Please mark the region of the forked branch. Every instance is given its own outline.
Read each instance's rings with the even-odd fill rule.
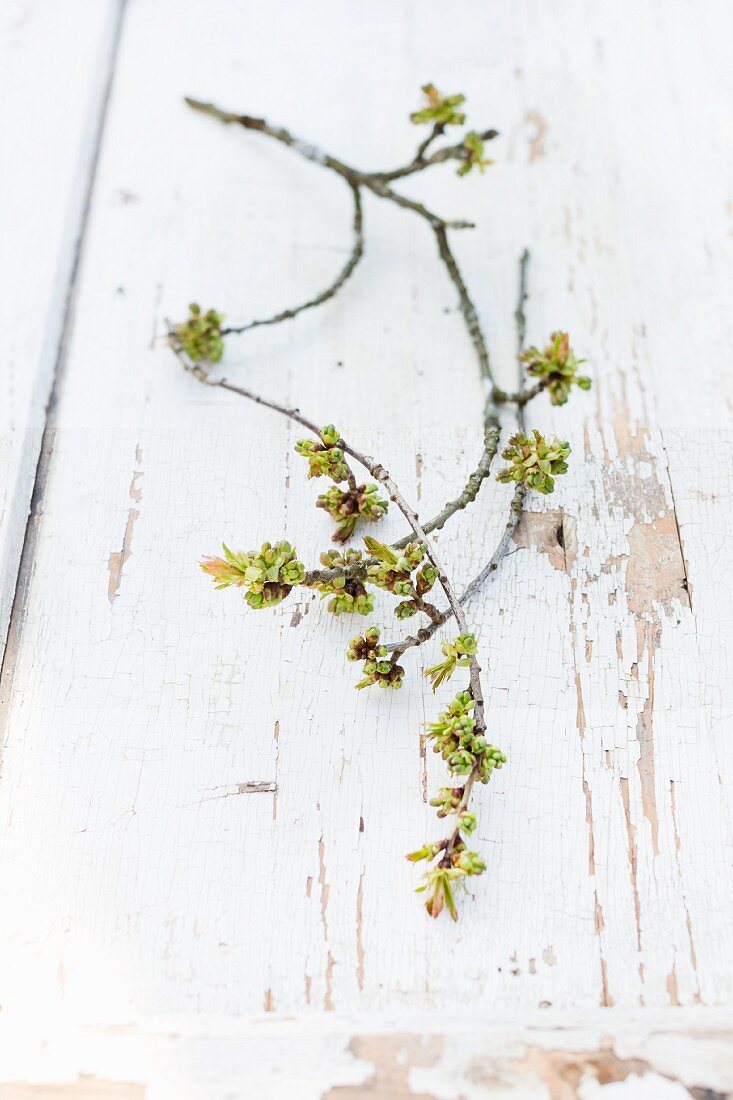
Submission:
[[[299,441],[295,450],[308,461],[308,477],[327,477],[335,484],[317,500],[337,523],[334,541],[345,543],[359,524],[380,520],[391,502],[406,520],[410,533],[390,546],[366,536],[367,555],[349,548],[321,554],[322,569],[306,569],[289,542],[264,543],[260,551],[233,551],[224,545],[224,557],[205,558],[201,566],[221,587],[241,587],[250,608],[274,607],[298,585],[319,589],[332,613],[369,614],[373,609],[372,587],[400,598],[394,612],[399,621],[421,613],[429,622],[399,642],[381,643],[379,629],[372,627],[351,640],[347,657],[364,663],[359,687],[399,688],[403,680],[402,654],[429,641],[452,618],[459,634],[442,644],[443,659],[426,670],[435,690],[461,668],[468,668],[468,688],[458,693],[428,730],[428,738],[459,784],[441,789],[432,802],[441,818],[453,814],[455,823],[442,840],[424,845],[407,858],[434,862],[425,875],[426,907],[434,918],[445,908],[456,919],[455,887],[486,869],[482,859],[465,845],[477,825],[469,806],[475,782],[486,783],[506,757],[486,740],[485,708],[476,638],[469,628],[464,608],[506,556],[528,490],[552,493],[555,477],[566,472],[569,444],[525,431],[525,406],[544,391],[553,405],[564,405],[572,388],[589,389],[590,379],[581,375],[566,332],[553,333],[545,349],[524,348],[528,253],[521,255],[516,325],[519,378],[516,393],[507,393],[497,386],[479,316],[449,241],[449,229],[470,227],[470,222],[444,220],[422,203],[396,192],[391,184],[433,166],[457,160],[459,175],[487,167],[483,143],[496,137],[496,131],[468,132],[461,142],[428,152],[449,126],[464,125],[463,95],[442,96],[432,84],[424,85],[425,105],[410,118],[431,128],[405,166],[389,171],[364,172],[257,117],[224,111],[211,104],[188,99],[191,107],[223,122],[266,135],[337,174],[349,186],[354,206],[354,240],[348,260],[330,285],[300,305],[267,318],[224,328],[219,312],[192,306],[188,322],[168,327],[169,343],[186,370],[202,383],[226,391],[274,411],[305,428],[312,438]],[[485,395],[482,455],[460,493],[424,524],[383,464],[342,436],[333,425],[321,426],[293,408],[211,373],[207,364],[222,359],[224,337],[287,321],[334,298],[350,277],[364,252],[362,189],[420,216],[434,233],[438,256],[457,292],[459,310],[474,352]],[[501,453],[508,463],[496,477],[515,486],[508,518],[495,551],[459,597],[431,535],[476,499],[499,449],[501,407],[513,405],[518,428]],[[442,610],[425,597],[437,583],[448,604]],[[349,460],[366,470],[376,484],[359,484]],[[524,388],[522,365],[535,380],[533,387]]]

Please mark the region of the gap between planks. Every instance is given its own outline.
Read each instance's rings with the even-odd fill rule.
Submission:
[[[102,92],[96,107],[97,115],[72,260],[63,308],[63,315],[48,399],[45,420],[17,573],[6,638],[0,637],[0,747],[4,744],[7,709],[11,693],[15,668],[43,511],[43,504],[53,456],[58,404],[61,396],[69,339],[73,327],[74,307],[78,277],[81,267],[92,199],[111,96],[122,34],[127,0],[117,0],[116,18],[108,46]]]

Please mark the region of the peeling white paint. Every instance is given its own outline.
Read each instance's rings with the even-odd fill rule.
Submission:
[[[233,1022],[254,1012],[256,1044],[278,1014],[438,1014],[407,1047],[428,1043],[452,1017],[606,1007],[609,1013],[574,1049],[600,1052],[607,1028],[617,1058],[647,1060],[656,1072],[715,1089],[722,1053],[689,1080],[640,1021],[643,1047],[621,1026],[629,1012],[675,1006],[682,1031],[667,1043],[694,1061],[713,1048],[695,1032],[698,1006],[731,1006],[733,944],[730,716],[731,712],[733,429],[726,308],[732,297],[724,101],[731,9],[713,0],[695,9],[661,3],[463,6],[458,30],[446,30],[444,5],[422,0],[418,22],[407,5],[275,2],[266,15],[251,1],[160,0],[128,5],[80,275],[43,508],[1,693],[5,736],[0,802],[2,882],[13,883],[0,908],[0,999],[5,1017],[70,1050],[48,1073],[150,1084],[167,1040],[148,1037],[147,1022],[162,1015]],[[331,531],[291,450],[297,434],[275,416],[194,384],[149,333],[162,316],[178,317],[193,297],[244,320],[298,301],[329,280],[349,246],[350,203],[337,179],[253,134],[224,129],[182,107],[185,92],[268,117],[360,166],[399,164],[416,141],[406,117],[420,83],[431,78],[467,91],[472,121],[501,129],[489,174],[460,183],[445,166],[418,182],[434,209],[479,223],[453,239],[487,331],[500,384],[512,385],[517,259],[531,245],[528,340],[567,325],[595,383],[563,409],[532,405],[531,423],[571,440],[574,463],[550,502],[534,498],[511,553],[469,613],[480,637],[492,734],[510,762],[478,796],[479,844],[490,866],[454,927],[425,919],[403,853],[440,828],[426,803],[444,772],[419,735],[447,695],[431,696],[413,654],[402,693],[356,693],[343,650],[355,624],[330,618],[317,600],[249,613],[236,592],[215,593],[195,564],[222,539],[244,548],[284,535],[312,562]],[[365,263],[336,300],[284,327],[254,331],[227,348],[226,373],[334,423],[382,458],[426,517],[454,495],[480,452],[481,385],[431,235],[420,221],[375,199],[367,202]],[[459,583],[473,576],[504,525],[510,490],[493,482],[439,537],[441,552]],[[296,1045],[303,1098],[369,1082],[375,1061],[348,1052],[369,1030],[349,1026],[327,1047]],[[457,1054],[462,1096],[483,1099],[491,1085],[474,1076],[474,1058],[509,1059],[513,1095],[545,1098],[549,1085],[516,1069],[536,1043],[515,1031]],[[384,1073],[402,1064],[400,1088],[449,1097],[454,1035],[425,1066],[382,1051]],[[110,614],[109,561],[135,511],[134,538]],[[270,1060],[231,1087],[266,1090],[288,1030],[279,1020]],[[5,1081],[27,1081],[33,1056],[8,1044]],[[626,1079],[582,1083],[602,1098],[630,1095]],[[132,1022],[145,1033],[114,1042],[103,1029]],[[180,1100],[180,1060],[159,1079]],[[383,537],[403,534],[398,515],[388,516]],[[219,1034],[206,1040],[207,1066],[219,1053]],[[87,1052],[79,1027],[100,1027]]]

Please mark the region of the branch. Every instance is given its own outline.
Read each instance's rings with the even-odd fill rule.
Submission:
[[[540,394],[547,388],[548,380],[542,380],[527,390],[521,390],[512,394],[504,394],[502,400],[505,403],[510,403],[515,404],[518,408],[522,408],[528,404],[532,399]]]
[[[510,514],[500,541],[486,564],[460,595],[459,600],[462,605],[468,602],[479,590],[490,576],[497,570],[511,543],[511,539],[521,516],[523,502],[526,492],[524,485],[520,484],[516,487],[510,507]],[[414,634],[403,639],[399,642],[387,643],[387,648],[396,660],[409,649],[419,646],[434,636],[438,629],[452,617],[452,608],[439,612],[439,618],[435,618],[427,625]]]
[[[336,294],[352,273],[363,253],[363,242],[360,187],[365,186],[375,194],[416,213],[429,223],[436,237],[439,255],[458,293],[460,309],[477,357],[480,376],[487,387],[488,393],[484,415],[484,448],[477,467],[470,475],[462,492],[424,526],[427,532],[441,529],[451,516],[475,500],[496,454],[500,428],[497,406],[508,398],[494,383],[487,344],[474,305],[448,241],[447,228],[468,228],[472,223],[463,221],[447,222],[433,213],[422,204],[394,192],[386,183],[450,159],[461,159],[464,142],[444,148],[425,159],[424,154],[431,142],[443,133],[444,127],[437,124],[419,147],[413,161],[403,169],[387,172],[365,173],[351,167],[340,160],[298,139],[285,129],[271,126],[263,119],[224,111],[214,105],[186,97],[186,103],[192,108],[228,124],[234,124],[268,135],[310,160],[329,168],[345,179],[352,190],[355,205],[354,224],[355,242],[351,257],[333,284],[317,297],[294,309],[284,311],[271,318],[222,330],[222,335],[240,333],[261,325],[268,325],[291,319],[305,310],[323,303]],[[484,141],[496,137],[497,131],[488,130],[478,136]],[[399,548],[409,542],[409,536],[395,545]]]
[[[284,311],[273,318],[223,330],[223,334],[245,331],[260,324],[270,324],[289,319],[305,309],[314,307],[333,296],[351,274],[364,249],[359,247],[361,236],[361,218],[358,191],[362,185],[379,196],[416,213],[429,223],[435,234],[440,257],[458,292],[461,312],[476,352],[481,377],[487,384],[489,406],[509,399],[494,383],[487,345],[479,322],[477,313],[448,242],[447,229],[472,227],[473,223],[465,221],[447,221],[432,212],[423,204],[401,195],[388,186],[388,182],[422,170],[427,167],[451,159],[462,159],[463,142],[445,148],[425,159],[423,155],[430,143],[444,131],[442,125],[435,126],[429,136],[418,148],[416,156],[407,167],[389,172],[364,172],[297,138],[286,129],[272,126],[263,119],[225,111],[212,104],[186,97],[185,102],[193,109],[217,119],[226,124],[234,124],[269,136],[297,152],[306,159],[330,169],[346,180],[354,194],[356,208],[354,228],[357,240],[351,258],[333,285],[316,298],[293,310]],[[496,137],[497,131],[488,130],[479,135],[483,141]],[[491,421],[498,427],[498,417]]]
[[[478,359],[480,374],[483,379],[493,383],[492,373],[487,345],[478,318],[477,312],[464,282],[457,263],[449,245],[446,231],[444,226],[434,227],[439,254],[458,292],[460,309],[473,344]]]
[[[448,502],[434,517],[423,524],[424,532],[429,533],[442,529],[452,516],[474,502],[485,479],[489,477],[491,470],[491,464],[498,450],[499,436],[499,428],[492,423],[490,427],[486,425],[484,433],[485,443],[477,468],[470,474],[466,484],[459,496]],[[318,583],[329,582],[341,577],[366,578],[368,565],[376,563],[376,559],[366,558],[360,563],[348,566],[337,566],[308,572],[303,583],[308,586]],[[410,534],[391,544],[392,548],[396,550],[404,549],[411,539]]]
[[[468,585],[461,597],[462,602],[470,600],[497,569],[502,559],[508,551],[514,532],[521,516],[526,489],[524,485],[520,483],[516,488],[510,506],[508,518],[503,534],[492,555],[486,564],[473,580]]]
[[[528,297],[527,282],[527,274],[530,258],[529,250],[525,248],[520,256],[519,267],[519,287],[518,302],[514,314],[517,336],[517,358],[521,353],[524,345],[526,333],[526,326],[525,305]],[[523,376],[520,363],[520,389]]]
[[[431,144],[440,137],[444,133],[445,127],[445,123],[436,123],[429,134],[419,145],[412,163],[411,168],[418,165],[424,166],[424,155]],[[397,178],[394,173],[383,174],[383,178]]]
[[[235,124],[247,129],[263,133],[292,149],[308,160],[329,168],[355,186],[365,186],[374,193],[399,205],[412,210],[429,220],[431,224],[456,228],[468,228],[473,224],[464,221],[450,222],[429,211],[424,205],[399,195],[388,187],[380,174],[365,172],[354,168],[339,159],[296,137],[284,128],[271,126],[264,119],[225,111],[213,105],[185,96],[185,101],[191,108],[215,118],[226,124]]]
[[[436,550],[419,521],[418,515],[405,500],[396,484],[387,470],[372,457],[360,451],[342,438],[339,442],[342,449],[366,469],[376,481],[383,485],[390,499],[400,510],[418,539],[424,546],[426,555],[438,572],[438,580],[447,598],[453,615],[462,634],[468,632],[467,622],[460,602],[447,576]],[[475,656],[471,656],[469,667],[470,689],[474,702],[474,715],[477,730],[481,733],[485,731],[484,706],[480,678],[480,667]],[[279,411],[284,411],[271,403],[265,402]],[[252,396],[245,391],[239,390],[245,396]]]
[[[362,580],[366,578],[368,565],[376,563],[377,559],[373,558],[367,558],[357,563],[345,566],[336,566],[320,569],[316,569],[306,572],[302,584],[306,587],[312,587],[321,583],[328,583],[340,578],[350,578]]]
[[[470,474],[465,486],[458,497],[446,503],[439,513],[423,524],[423,529],[427,534],[442,529],[451,517],[475,501],[485,479],[489,477],[493,459],[497,453],[500,433],[498,424],[494,425],[493,417],[490,424],[484,427],[484,447],[476,469]],[[361,563],[349,566],[335,566],[327,569],[310,571],[306,576],[305,585],[332,581],[339,577],[353,577],[363,579],[367,574],[367,565],[376,563],[376,559],[366,558]],[[392,548],[396,550],[404,549],[411,539],[410,534],[391,544]]]
[[[236,124],[246,129],[264,133],[297,152],[306,159],[330,168],[348,180],[356,184],[365,182],[363,174],[317,148],[304,142],[297,138],[284,128],[271,126],[263,119],[247,115],[224,111],[212,103],[202,102],[190,97],[185,97],[185,102],[193,109],[217,119],[225,124]]]
[[[497,569],[510,545],[512,537],[520,519],[527,490],[524,484],[518,482],[510,506],[509,517],[500,541],[485,566],[469,584],[460,597],[461,604],[470,600]],[[514,313],[517,333],[518,390],[517,415],[519,428],[525,430],[524,407],[535,393],[523,390],[523,370],[519,356],[524,344],[526,329],[525,305],[528,297],[527,284],[527,274],[530,257],[529,251],[525,248],[520,256],[518,304]],[[409,649],[421,645],[432,637],[435,633],[451,617],[451,609],[441,612],[441,620],[433,619],[430,624],[397,643],[388,643],[387,647],[396,660]],[[448,504],[441,515],[446,513],[444,522],[457,508],[450,512]],[[427,523],[424,530],[439,528],[437,524],[431,528]],[[486,436],[488,448],[490,434],[487,428]],[[398,548],[405,544],[403,540],[394,546]],[[492,458],[498,445],[498,434]],[[530,395],[524,400],[525,392]],[[486,448],[482,460],[487,453]]]
[[[373,627],[351,640],[348,659],[364,661],[364,675],[358,689],[378,681],[382,687],[400,687],[405,672],[396,660],[408,649],[421,645],[452,617],[458,625],[460,636],[442,645],[445,659],[426,671],[436,688],[460,666],[469,668],[469,688],[458,693],[427,734],[445,759],[451,775],[465,777],[462,787],[442,788],[430,805],[439,806],[439,818],[455,812],[455,823],[444,838],[407,855],[412,862],[440,857],[425,879],[433,891],[425,907],[435,917],[445,905],[457,920],[451,883],[486,870],[485,863],[464,844],[476,827],[476,815],[467,811],[476,781],[487,783],[493,770],[507,760],[502,751],[487,743],[484,702],[475,636],[469,633],[464,608],[505,557],[521,514],[527,484],[548,492],[554,487],[550,473],[565,473],[569,444],[534,433],[532,447],[525,437],[525,406],[548,386],[553,404],[563,404],[572,385],[588,390],[591,379],[575,374],[579,363],[569,345],[568,333],[552,333],[552,342],[542,353],[534,347],[522,355],[526,326],[528,251],[521,255],[518,303],[516,307],[518,387],[514,394],[498,388],[477,311],[448,240],[448,229],[472,227],[469,221],[446,221],[420,202],[394,191],[391,183],[453,158],[462,162],[458,175],[486,166],[482,142],[496,137],[496,131],[467,135],[461,142],[428,154],[431,144],[443,135],[446,125],[464,123],[463,95],[442,96],[432,83],[422,86],[428,105],[411,116],[413,121],[435,123],[408,164],[390,172],[363,172],[259,118],[224,111],[214,105],[187,98],[188,105],[223,122],[265,134],[309,160],[333,171],[350,187],[354,204],[353,227],[354,241],[349,257],[332,283],[310,300],[270,317],[223,329],[218,312],[193,305],[188,321],[176,328],[168,326],[169,343],[186,370],[203,383],[236,394],[296,422],[328,447],[303,441],[296,449],[309,456],[311,476],[327,472],[338,482],[347,480],[351,494],[358,492],[356,478],[344,455],[366,469],[404,516],[412,533],[394,544],[394,551],[406,549],[407,564],[377,540],[365,539],[367,547],[383,564],[376,570],[357,553],[323,555],[322,562],[340,561],[344,564],[307,573],[288,542],[264,543],[260,553],[235,553],[224,547],[226,558],[205,558],[201,565],[221,586],[245,585],[247,602],[254,607],[274,606],[298,584],[321,586],[338,578],[364,578],[412,599],[396,608],[399,618],[421,611],[430,623],[398,643],[380,645],[380,630]],[[459,309],[474,349],[485,394],[482,455],[460,494],[424,525],[384,465],[343,438],[330,426],[324,429],[294,408],[263,397],[245,387],[209,375],[206,360],[220,361],[223,351],[222,336],[287,321],[335,296],[352,274],[364,252],[361,187],[425,219],[435,235],[438,254],[458,295]],[[499,481],[518,480],[503,533],[490,559],[458,598],[430,535],[476,499],[498,449],[501,429],[499,409],[512,403],[520,432],[511,438],[504,454],[511,464],[499,474]],[[331,589],[345,594],[332,600],[328,609],[338,615],[344,610],[371,611],[373,602],[361,583],[342,580]],[[349,495],[331,490],[317,502],[338,519],[337,541],[350,536],[357,517],[340,519],[341,510],[351,506]],[[388,505],[376,497],[376,486],[362,487],[365,502],[353,505],[365,518],[378,519]],[[442,611],[420,594],[437,580],[449,605]],[[531,373],[542,378],[530,390],[524,387],[523,357]],[[420,574],[406,583],[406,577],[426,558]]]
[[[451,516],[475,500],[483,480],[489,475],[491,463],[498,448],[499,432],[498,425],[494,427],[494,413],[491,409],[485,427],[485,441],[484,450],[476,470],[471,474],[463,491],[455,500],[448,502],[438,514],[423,525],[423,530],[428,533],[441,529]],[[519,356],[524,344],[526,329],[525,304],[527,300],[527,274],[530,256],[526,248],[520,258],[518,303],[514,314],[517,332],[518,392],[509,400],[516,399],[518,427],[525,431],[524,407],[540,391],[537,385],[528,391],[523,389],[523,371]],[[521,517],[526,487],[520,482],[516,487],[509,511],[509,517],[501,539],[490,558],[477,576],[473,579],[460,597],[461,605],[469,600],[495,571],[508,549],[512,536]],[[431,623],[399,642],[388,643],[387,648],[398,658],[409,649],[424,644],[452,616],[450,607],[432,618]],[[339,566],[307,573],[303,584],[310,586],[320,582],[328,582],[342,576],[363,579],[367,576],[367,566],[376,559],[366,559],[360,563],[350,566]],[[395,549],[403,549],[410,540],[409,534],[391,545]]]
[[[424,613],[434,623],[442,624],[445,620],[441,611],[430,602],[419,596],[413,585],[413,590],[411,598],[418,610]]]
[[[215,388],[220,388],[246,398],[257,404],[271,409],[300,424],[319,438],[321,428],[312,421],[302,415],[296,407],[290,408],[256,394],[254,392],[228,382],[225,378],[211,378],[203,367],[188,360],[179,342],[174,327],[167,321],[169,345],[185,369],[201,382]]]
[[[524,408],[528,401],[540,393],[544,386],[536,386],[528,391],[524,390],[525,375],[521,357],[525,341],[526,331],[526,320],[525,307],[528,296],[527,277],[530,255],[529,251],[526,247],[520,256],[519,269],[519,288],[518,301],[514,316],[515,318],[517,342],[516,347],[516,354],[518,370],[518,390],[516,396],[518,426],[523,432],[526,428],[524,413]]]
[[[429,167],[452,160],[466,160],[466,148],[463,141],[451,146],[445,147],[426,158],[422,155],[435,138],[435,130],[419,147],[413,162],[401,168],[386,172],[374,172],[373,176],[387,182],[403,178],[421,171]],[[482,141],[488,141],[497,137],[499,132],[494,129],[490,129],[476,135]]]
[[[420,524],[418,516],[403,498],[397,486],[387,471],[370,456],[362,454],[342,439],[343,449],[364,466],[372,476],[383,485],[390,498],[397,506],[407,520],[413,531],[425,548],[426,555],[438,571],[438,580],[448,600],[452,614],[456,621],[461,633],[468,633],[468,627],[463,609],[447,576],[435,548]],[[475,655],[470,657],[469,668],[470,692],[474,702],[474,716],[478,733],[483,734],[486,728],[483,697],[480,676],[480,667]]]
[[[307,310],[318,306],[333,298],[348,280],[362,257],[364,252],[363,217],[360,191],[358,186],[346,180],[352,193],[354,204],[353,226],[354,240],[350,256],[333,283],[315,297],[296,307],[285,310],[269,318],[255,320],[240,326],[228,327],[221,330],[221,335],[240,334],[260,326],[271,325],[292,319]]]
[[[448,221],[433,213],[421,203],[401,195],[390,188],[378,175],[364,175],[364,183],[374,194],[387,199],[404,208],[409,209],[423,217],[435,230],[448,228],[457,229],[475,228],[475,223],[464,220],[458,220]]]
[[[521,515],[526,489],[524,484],[518,482],[510,508],[510,515],[501,540],[490,560],[484,568],[469,585],[464,594],[467,599],[481,587],[487,577],[496,570],[501,559],[505,554]],[[520,356],[524,343],[526,328],[525,306],[527,298],[527,272],[530,255],[525,247],[520,258],[519,296],[515,316],[517,336],[518,394],[522,396],[523,390],[524,374]],[[448,839],[444,859],[449,865],[451,855],[460,836],[460,814],[468,808],[479,769],[478,761],[469,773],[456,814],[456,824]],[[526,402],[517,403],[517,417],[520,429],[525,430],[524,406]]]
[[[424,524],[424,530],[428,533],[442,529],[448,520],[457,512],[465,508],[476,499],[483,482],[489,475],[491,464],[497,452],[500,434],[498,424],[494,425],[493,419],[489,425],[485,425],[484,434],[484,448],[476,469],[471,473],[463,490],[454,500],[449,501],[437,515]],[[396,549],[403,549],[411,539],[409,535],[391,545]]]
[[[524,374],[521,361],[521,354],[524,347],[526,332],[526,326],[525,305],[528,297],[527,284],[527,273],[530,257],[529,251],[525,248],[520,257],[520,274],[518,303],[514,313],[517,335],[517,358],[519,365],[518,389],[516,393],[503,395],[502,402],[515,404],[518,409],[519,426],[524,430],[523,408],[535,397],[542,393],[547,386],[547,380],[542,380],[529,389],[524,388]]]
[[[360,451],[346,440],[339,439],[340,448],[366,469],[376,481],[382,484],[390,499],[400,510],[418,539],[424,546],[426,556],[438,572],[438,580],[447,598],[452,612],[462,633],[468,633],[467,622],[461,605],[441,563],[437,552],[420,523],[418,515],[406,501],[388,471],[372,457]],[[306,417],[296,408],[291,408],[261,396],[246,388],[229,383],[225,378],[211,379],[204,369],[188,360],[176,337],[175,330],[168,324],[169,341],[173,350],[186,370],[203,383],[241,396],[257,404],[271,409],[301,425],[319,438],[321,429],[315,422]],[[471,693],[474,700],[474,713],[477,729],[481,734],[485,731],[484,706],[480,678],[480,669],[476,656],[471,656],[469,668]]]

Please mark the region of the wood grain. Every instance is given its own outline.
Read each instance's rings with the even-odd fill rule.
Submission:
[[[62,335],[70,307],[71,285],[78,257],[91,176],[98,148],[106,90],[112,67],[119,8],[118,0],[102,0],[92,5],[72,0],[62,6],[50,0],[9,0],[0,10],[0,107],[3,119],[3,168],[0,174],[0,223],[3,261],[0,265],[0,330],[3,334],[0,417],[0,656],[2,660],[46,420],[46,412],[62,352]],[[52,448],[52,433],[46,433],[46,450]]]
[[[307,1100],[444,1100],[458,1097],[475,1100],[512,1096],[513,1100],[711,1100],[728,1097],[733,1083],[729,1054],[732,1022],[729,1010],[671,1009],[620,1010],[616,1009],[491,1015],[481,1022],[444,1016],[437,1030],[435,1015],[414,1014],[382,1020],[368,1016],[355,1019],[323,1014],[297,1019],[275,1017],[241,1020],[191,1022],[159,1020],[146,1027],[91,1028],[22,1052],[0,1036],[0,1099],[5,1100],[157,1100]],[[35,1058],[32,1080],[20,1077],[31,1050]]]
[[[125,1083],[132,1098],[153,1078],[161,1037],[208,1016],[356,1013],[401,1021],[408,1057],[389,1031],[377,1057],[367,1027],[345,1025],[326,1052],[310,1038],[296,1041],[300,1084],[279,1093],[270,1078],[287,1031],[276,1031],[272,1066],[234,1083],[265,1095],[358,1097],[383,1061],[379,1095],[489,1096],[503,1073],[518,1097],[700,1096],[731,1089],[728,1041],[705,1038],[730,1025],[733,950],[729,717],[731,712],[733,427],[728,304],[731,298],[730,7],[720,2],[455,4],[450,16],[439,2],[365,4],[151,0],[128,4],[95,184],[34,554],[20,579],[27,590],[3,678],[2,878],[14,885],[0,912],[0,982],[6,1015],[49,1037],[86,1022],[101,1030],[67,1071]],[[194,297],[237,323],[298,303],[333,278],[350,250],[350,196],[337,179],[256,135],[226,130],[184,108],[184,93],[272,119],[359,166],[400,164],[416,141],[406,116],[425,80],[467,93],[472,121],[502,130],[488,175],[459,181],[449,167],[404,183],[403,191],[479,226],[453,240],[487,329],[500,384],[512,385],[517,258],[532,246],[527,338],[536,343],[561,324],[588,358],[595,389],[559,411],[537,401],[529,422],[571,440],[574,463],[552,499],[531,498],[512,553],[468,615],[480,635],[491,733],[510,763],[479,795],[479,845],[490,865],[455,928],[425,919],[404,854],[436,829],[426,801],[443,771],[421,753],[420,730],[442,703],[427,690],[413,653],[401,693],[357,693],[342,653],[354,624],[331,619],[317,600],[299,597],[266,614],[247,612],[236,593],[214,593],[195,565],[222,540],[245,549],[284,535],[311,564],[331,533],[292,448],[297,435],[275,415],[202,387],[183,374],[162,343],[163,317],[180,317]],[[330,422],[381,458],[426,517],[457,491],[480,452],[480,383],[451,289],[421,221],[368,195],[365,204],[366,257],[337,299],[289,324],[252,332],[227,346],[227,376]],[[572,1049],[594,1053],[577,1071],[535,1050],[521,1028],[466,1043],[455,1090],[437,1070],[451,1042],[448,1020],[550,1009],[576,1011]],[[503,526],[511,490],[494,483],[438,537],[456,581],[470,580]],[[679,1007],[668,1048],[712,1052],[709,1073],[677,1075],[647,1047],[661,1009]],[[189,1069],[190,1096],[225,1097],[226,1072]],[[599,1053],[633,1010],[639,1034],[613,1047],[625,1068]],[[8,1083],[26,1081],[33,1054],[4,1073]],[[270,1024],[241,1023],[248,1051]],[[160,1070],[160,1096],[174,1095],[175,1072]],[[130,1023],[131,1036],[108,1041],[103,1029]],[[232,1043],[206,1039],[209,1061]],[[470,1076],[482,1050],[492,1070]],[[381,531],[405,533],[396,513]],[[151,1019],[171,1020],[148,1041]]]

